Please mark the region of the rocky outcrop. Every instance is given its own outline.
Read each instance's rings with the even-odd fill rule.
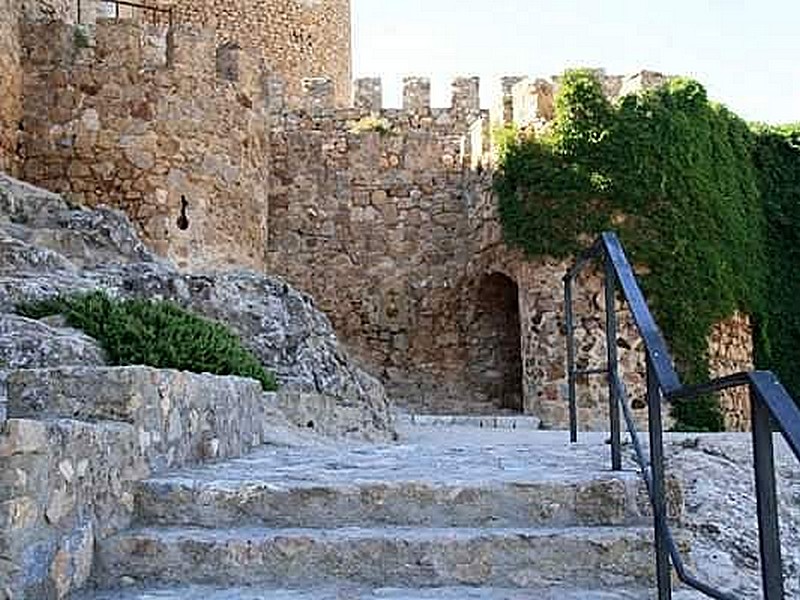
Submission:
[[[88,210],[69,206],[61,197],[0,174],[0,313],[12,313],[18,302],[49,297],[59,294],[101,288],[117,296],[168,299],[208,317],[224,322],[241,335],[245,343],[277,377],[283,388],[292,391],[319,394],[333,398],[342,406],[358,408],[369,415],[369,430],[362,432],[368,437],[386,436],[391,428],[387,398],[381,384],[356,366],[341,347],[327,317],[315,308],[312,299],[279,279],[245,271],[201,275],[181,273],[170,263],[157,257],[143,245],[126,217],[120,212],[104,208]],[[31,353],[17,361],[39,362],[34,366],[58,366],[62,364],[97,364],[96,356],[73,350],[67,363],[62,362],[63,353]],[[21,352],[18,346],[9,347],[6,353]],[[43,336],[48,333],[44,326],[39,331]],[[55,337],[66,335],[53,331]],[[87,361],[77,360],[85,354]]]
[[[751,439],[749,434],[694,435],[675,436],[666,449],[669,470],[682,487],[685,504],[680,526],[691,535],[691,552],[688,557],[700,579],[741,598],[761,598],[758,536]],[[776,466],[786,598],[800,598],[800,502],[800,466],[785,443],[776,434],[775,441]]]

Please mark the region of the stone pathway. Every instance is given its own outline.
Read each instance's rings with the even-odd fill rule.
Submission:
[[[137,499],[139,526],[100,543],[98,582],[106,590],[80,596],[82,600],[185,600],[190,598],[259,600],[488,600],[559,599],[615,600],[648,598],[653,575],[652,536],[643,487],[631,464],[621,473],[609,472],[609,449],[601,434],[586,434],[579,445],[571,446],[563,432],[543,432],[505,421],[492,428],[466,420],[458,424],[440,419],[402,420],[400,443],[389,445],[346,445],[309,438],[266,447],[247,457],[142,482]]]

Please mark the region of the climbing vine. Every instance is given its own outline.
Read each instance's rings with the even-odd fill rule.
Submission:
[[[759,183],[767,224],[766,248],[768,257],[767,296],[759,324],[760,331],[757,360],[760,365],[775,371],[796,399],[800,398],[800,300],[800,277],[797,273],[800,266],[800,123],[771,129],[762,127],[757,128],[758,139],[754,153],[754,160],[759,176]]]
[[[495,183],[506,242],[524,248],[529,255],[565,257],[576,253],[605,229],[616,229],[635,263],[650,267],[640,280],[650,303],[674,353],[679,371],[688,383],[708,378],[707,337],[713,325],[740,309],[754,316],[759,324],[758,357],[785,375],[790,361],[800,357],[800,309],[790,301],[799,297],[800,282],[782,288],[780,301],[773,302],[773,292],[800,257],[800,161],[795,127],[777,131],[755,130],[724,107],[709,101],[705,89],[695,81],[676,78],[657,88],[609,102],[592,70],[574,70],[563,74],[554,121],[544,132],[521,134],[504,146]],[[688,430],[720,430],[724,424],[714,398],[677,404],[673,410],[677,428]],[[789,384],[800,393],[800,375],[793,373]]]

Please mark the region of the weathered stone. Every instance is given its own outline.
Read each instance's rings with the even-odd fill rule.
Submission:
[[[185,586],[108,591],[80,595],[74,600],[149,600],[154,596],[162,600],[192,600],[196,598],[204,598],[208,600],[284,600],[340,600],[343,596],[349,600],[527,600],[534,598],[541,600],[640,600],[651,597],[647,590],[634,588],[610,589],[577,589],[574,585],[537,587],[531,588],[465,587],[411,588],[373,588],[348,584],[340,584],[329,588],[317,586],[312,590],[280,589],[266,585],[219,588],[199,586]],[[675,591],[672,597],[676,600],[702,600],[699,596],[685,591]]]
[[[692,435],[675,436],[667,448],[668,468],[681,485],[685,498],[685,509],[680,522],[682,528],[691,534],[692,540],[690,558],[699,576],[704,580],[738,597],[756,597],[760,596],[761,582],[751,439],[750,434]],[[798,500],[800,489],[800,465],[780,436],[775,434],[776,472],[784,574],[787,598],[800,597],[800,507]]]
[[[270,408],[259,383],[253,380],[234,377],[221,377],[139,367],[103,368],[65,367],[57,369],[20,370],[11,372],[7,379],[9,416],[13,418],[33,418],[52,419],[73,418],[89,421],[114,421],[133,424],[139,433],[140,442],[138,451],[145,457],[152,468],[158,470],[197,462],[205,458],[202,445],[209,435],[219,440],[218,457],[236,456],[262,443],[271,420]],[[72,459],[64,459],[57,464],[57,471],[67,484],[73,483],[77,476],[77,462]],[[176,423],[180,424],[180,435],[175,434]]]
[[[26,454],[43,453],[47,446],[47,433],[46,426],[41,422],[29,420],[9,420],[5,425],[0,438],[0,458],[6,458],[18,454]]]
[[[370,585],[404,586],[489,585],[513,587],[527,587],[545,581],[569,580],[573,585],[647,585],[654,573],[650,531],[642,528],[613,533],[600,527],[556,532],[538,529],[495,529],[408,530],[391,528],[339,530],[275,530],[253,529],[216,531],[175,528],[171,529],[134,531],[102,541],[99,555],[102,582],[113,583],[125,574],[141,580],[165,583],[198,583],[213,580],[221,584],[268,583],[299,586],[332,584],[343,578],[355,583]]]
[[[0,364],[5,369],[34,368],[73,365],[100,365],[105,364],[104,352],[94,340],[77,330],[61,327],[54,327],[42,322],[14,315],[0,314]]]

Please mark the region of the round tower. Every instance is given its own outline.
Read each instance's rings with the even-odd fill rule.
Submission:
[[[288,101],[300,97],[303,78],[318,77],[329,77],[334,83],[337,105],[349,104],[351,96],[351,11],[350,0],[172,0],[171,4],[176,7],[178,20],[216,29],[219,43],[236,43],[244,49],[257,49],[266,60],[273,71],[285,81]]]

